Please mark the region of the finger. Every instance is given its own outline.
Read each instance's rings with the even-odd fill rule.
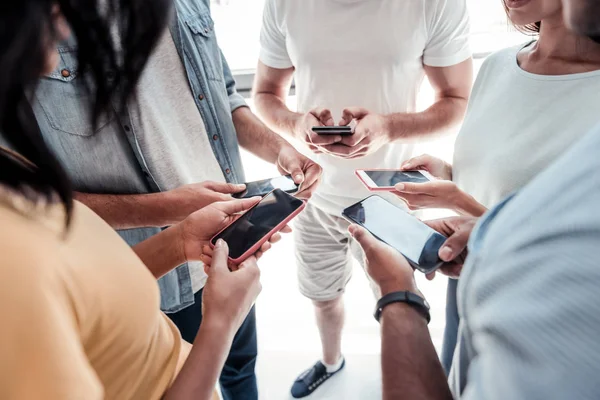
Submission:
[[[427,154],[423,154],[423,155],[418,156],[408,160],[403,163],[401,167],[402,170],[418,169],[418,167],[423,167],[427,170],[430,164],[431,164],[432,156],[431,156]]]
[[[324,152],[317,146],[309,142],[308,145],[309,149],[316,154],[320,154]]]
[[[200,256],[200,260],[204,265],[204,269],[207,274],[208,274],[208,270],[210,267],[212,263],[212,257],[208,256],[208,255],[203,254]]]
[[[274,244],[280,241],[282,237],[281,234],[277,233],[276,233],[272,235],[268,242],[268,243],[273,244]]]
[[[218,239],[215,245],[211,266],[210,272],[213,273],[219,272],[222,273],[228,271],[228,259],[229,249],[227,244],[223,239]]]
[[[402,182],[404,183],[399,183],[395,185],[395,190],[402,193],[425,194],[430,195],[435,192],[435,184],[437,183],[432,182],[424,183],[420,183]]]
[[[322,124],[325,126],[331,126],[335,125],[331,112],[329,109],[321,108],[317,108],[311,112],[320,122]]]
[[[434,270],[433,272],[426,274],[426,276],[427,280],[431,281],[434,280],[435,276],[436,276],[436,272]]]
[[[361,119],[368,115],[369,111],[363,108],[357,107],[351,107],[345,108],[342,112],[342,118],[339,125],[348,125],[354,119]]]
[[[264,252],[262,253],[266,252],[271,249],[272,245],[270,241],[268,241],[263,244],[262,243],[260,250],[258,251]]]
[[[205,188],[212,190],[216,192],[227,194],[231,194],[238,193],[246,189],[246,186],[243,184],[238,184],[222,182],[217,182],[209,181],[204,183]]]
[[[357,225],[354,224],[349,227],[349,231],[352,236],[360,245],[363,249],[367,257],[374,251],[379,247],[380,243],[372,234],[365,229]]]
[[[450,262],[460,256],[467,247],[470,234],[470,232],[463,229],[459,227],[446,241],[440,249],[439,254],[440,259],[446,262]]]
[[[292,228],[288,225],[284,226],[280,231],[282,233],[290,233],[292,232]]]
[[[333,144],[329,145],[321,146],[325,149],[330,153],[339,157],[348,157],[352,151],[352,148],[345,145],[337,144]]]
[[[218,203],[217,207],[222,211],[228,215],[232,215],[246,211],[251,208],[258,203],[262,198],[258,196],[246,199],[239,199],[222,202]]]
[[[309,142],[313,144],[321,147],[325,145],[328,145],[340,142],[342,139],[342,135],[328,135],[326,134],[320,135],[311,130],[308,136]]]
[[[322,173],[322,168],[318,165],[313,163],[304,171],[305,175],[304,174],[305,179],[303,184],[297,194],[301,197],[305,193],[311,193],[315,186],[318,182]]]

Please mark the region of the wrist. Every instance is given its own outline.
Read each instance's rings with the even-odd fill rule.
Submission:
[[[416,323],[424,325],[426,328],[427,324],[427,321],[419,311],[414,307],[407,303],[403,302],[396,302],[388,305],[382,309],[380,317],[380,321],[381,325],[385,324],[385,320],[405,321],[408,325]]]
[[[187,215],[184,215],[185,211],[179,195],[173,190],[168,190],[170,191],[159,192],[151,194],[153,203],[157,205],[155,213],[162,222],[159,226],[171,226],[179,223],[184,220]]]
[[[209,312],[205,312],[200,327],[198,337],[202,331],[206,335],[217,335],[222,338],[229,343],[233,342],[233,339],[237,330],[233,321],[229,321],[222,315],[216,315]]]
[[[403,291],[406,291],[418,294],[419,292],[414,283],[414,281],[409,284],[404,283],[397,281],[388,282],[382,282],[378,285],[380,289],[381,293],[380,292],[381,297],[385,296],[391,293]]]
[[[405,138],[407,136],[406,132],[407,118],[408,115],[404,113],[397,113],[383,116],[384,120],[384,125],[389,141],[393,141]]]
[[[453,207],[459,214],[464,215],[468,215],[478,217],[485,213],[486,209],[471,196],[464,192],[458,190],[459,193],[453,202]]]

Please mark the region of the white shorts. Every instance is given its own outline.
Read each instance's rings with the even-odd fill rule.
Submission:
[[[309,203],[306,208],[294,221],[294,236],[296,248],[296,257],[298,268],[299,291],[305,296],[315,301],[326,301],[335,299],[342,295],[348,282],[352,276],[353,257],[364,266],[364,253],[356,241],[352,239],[348,231],[349,224],[344,218],[331,215]]]

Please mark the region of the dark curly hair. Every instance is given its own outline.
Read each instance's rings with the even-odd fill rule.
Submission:
[[[68,226],[73,202],[72,190],[68,176],[56,158],[45,144],[31,107],[28,101],[45,66],[49,43],[54,43],[57,36],[54,23],[57,5],[69,25],[78,45],[79,72],[87,79],[82,78],[91,94],[92,119],[95,124],[103,113],[109,110],[112,101],[116,95],[119,103],[125,105],[131,95],[152,50],[166,25],[169,16],[170,0],[21,0],[0,2],[0,97],[0,132],[13,149],[31,162],[33,166],[28,165],[5,152],[0,152],[0,183],[29,197],[43,197],[51,202],[59,200],[65,205]]]

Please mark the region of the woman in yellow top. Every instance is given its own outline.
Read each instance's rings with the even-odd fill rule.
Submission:
[[[227,244],[219,243],[214,251],[203,301],[205,316],[193,346],[183,342],[176,328],[159,310],[159,294],[156,278],[185,261],[201,259],[203,245],[239,213],[251,207],[257,200],[240,200],[214,204],[196,212],[185,220],[131,249],[109,226],[89,209],[73,200],[68,179],[60,165],[44,144],[27,99],[37,78],[56,67],[56,42],[67,36],[70,26],[79,44],[80,73],[86,75],[94,105],[94,122],[109,107],[115,95],[124,104],[133,90],[150,52],[165,25],[168,14],[168,0],[23,0],[0,2],[0,131],[12,147],[29,161],[4,150],[0,151],[0,344],[0,399],[141,399],[210,399],[234,335],[261,290],[255,257],[249,260],[233,273],[227,267]]]

